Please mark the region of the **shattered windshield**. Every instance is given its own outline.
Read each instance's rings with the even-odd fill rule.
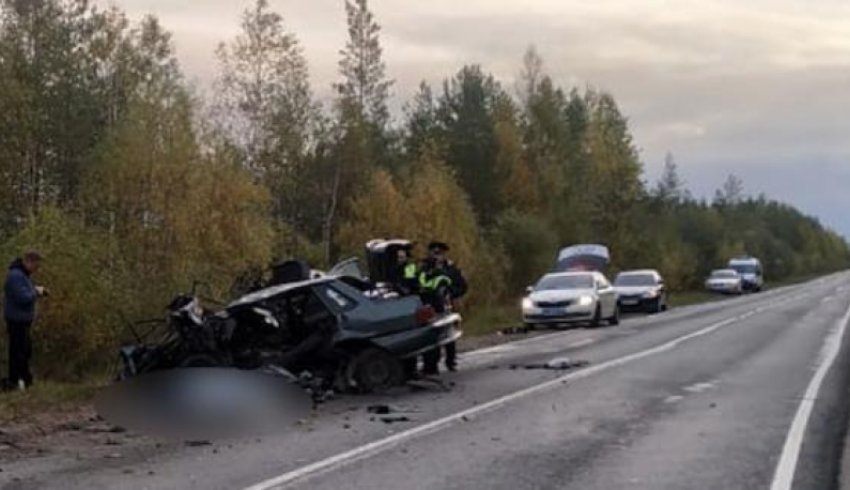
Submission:
[[[731,264],[731,269],[735,270],[739,274],[757,274],[759,269],[757,265],[751,264]]]
[[[615,286],[622,286],[626,287],[633,286],[652,286],[657,284],[655,276],[651,274],[621,274],[616,277]]]

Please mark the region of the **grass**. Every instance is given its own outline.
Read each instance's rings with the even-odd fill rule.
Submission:
[[[479,336],[494,333],[505,328],[517,326],[521,324],[520,309],[519,304],[508,306],[504,305],[492,306],[476,310],[474,314],[464,315],[463,331],[465,336]]]
[[[41,381],[26,391],[13,391],[0,393],[0,425],[14,421],[22,421],[33,415],[49,411],[54,412],[59,412],[72,409],[92,400],[101,383],[92,382],[72,383],[62,383],[47,381]]]

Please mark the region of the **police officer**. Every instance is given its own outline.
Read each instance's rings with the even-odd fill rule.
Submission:
[[[444,302],[442,312],[447,308],[456,308],[456,301],[467,293],[467,284],[462,272],[446,255],[450,248],[445,242],[433,241],[428,246],[429,253],[428,262],[433,269],[432,276],[437,277],[442,277],[440,284],[445,288],[440,293],[440,299]],[[449,371],[457,371],[457,361],[456,344],[453,342],[445,345],[446,355],[445,365]],[[426,373],[436,371],[440,356],[439,348],[426,354],[425,359]]]
[[[452,281],[444,267],[444,263],[440,262],[429,256],[423,263],[419,276],[419,293],[423,303],[432,306],[437,313],[442,313],[451,307],[450,292]],[[423,375],[439,375],[440,348],[436,348],[423,354]]]
[[[467,283],[460,268],[454,262],[448,258],[449,246],[445,243],[436,241],[429,244],[429,251],[430,255],[437,263],[441,264],[441,268],[450,279],[451,283],[448,289],[449,297],[453,309],[457,308],[457,300],[464,296],[467,291]],[[445,346],[446,354],[446,367],[451,371],[456,371],[457,363],[456,345],[453,341]]]
[[[399,248],[396,254],[397,262],[395,270],[393,273],[392,282],[396,290],[402,295],[408,295],[417,293],[419,289],[419,268],[416,263],[412,260],[409,248]]]

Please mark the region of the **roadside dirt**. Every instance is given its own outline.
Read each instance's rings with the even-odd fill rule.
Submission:
[[[71,410],[51,411],[31,415],[24,421],[5,424],[0,429],[0,464],[22,459],[59,454],[94,454],[93,449],[110,450],[114,452],[119,447],[141,442],[154,442],[150,438],[132,433],[103,421],[96,413],[92,404],[85,403]]]

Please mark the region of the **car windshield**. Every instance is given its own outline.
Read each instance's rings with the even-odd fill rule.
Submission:
[[[737,277],[737,275],[736,271],[730,270],[720,270],[712,272],[711,278],[733,278]]]
[[[534,289],[538,291],[572,289],[588,289],[593,287],[593,279],[592,275],[586,274],[578,275],[558,275],[544,276],[537,284]]]
[[[615,284],[617,286],[653,286],[657,284],[654,274],[621,274],[616,277]]]
[[[733,269],[740,274],[758,274],[758,267],[754,264],[735,264],[730,266],[732,270]]]

